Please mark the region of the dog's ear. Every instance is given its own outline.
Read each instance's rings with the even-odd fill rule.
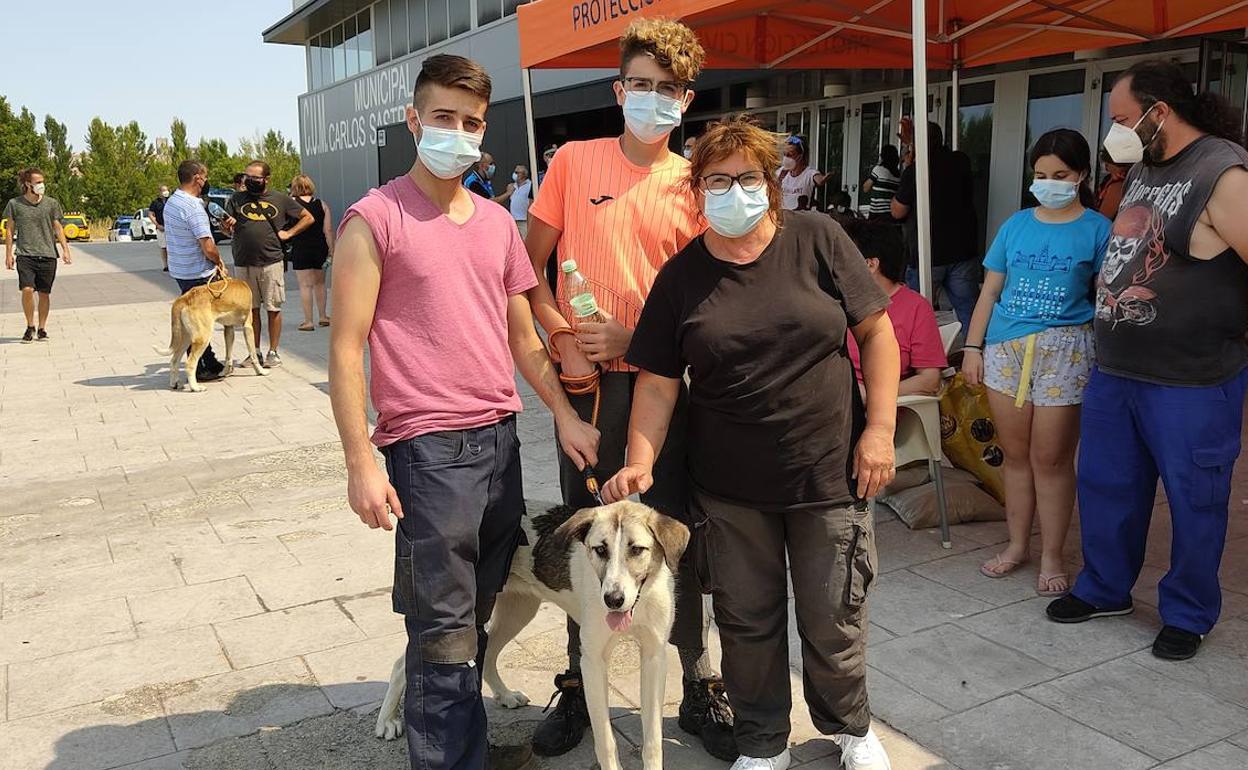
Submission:
[[[550,535],[552,543],[560,553],[565,552],[574,541],[584,543],[586,537],[596,515],[597,509],[592,508],[580,509],[554,530]]]
[[[651,509],[647,519],[647,525],[663,550],[665,560],[670,571],[676,574],[682,556],[689,542],[690,536],[688,528],[682,523],[673,518]]]

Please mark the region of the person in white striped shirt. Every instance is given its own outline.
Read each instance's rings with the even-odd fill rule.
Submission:
[[[200,197],[208,189],[208,168],[197,160],[187,159],[178,166],[179,187],[166,202],[163,210],[169,270],[183,294],[198,286],[206,284],[218,269],[224,275],[228,273],[213,237],[207,213]],[[200,359],[196,375],[200,382],[218,379],[225,365],[217,360],[210,344]]]

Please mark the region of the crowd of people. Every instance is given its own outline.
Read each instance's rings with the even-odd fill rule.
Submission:
[[[743,115],[713,123],[675,154],[667,141],[691,103],[705,54],[694,33],[677,22],[645,18],[625,31],[614,95],[626,125],[623,134],[545,148],[536,184],[523,164],[498,191],[493,158],[481,150],[492,81],[480,64],[451,54],[425,58],[406,117],[417,155],[411,170],[349,205],[335,234],[331,212],[304,174],[291,179],[289,194],[272,189],[266,163],[249,164],[219,219],[232,236],[235,271],[253,287],[256,342],[268,320],[267,366],[278,366],[287,261],[298,274],[306,332],[329,324],[323,270],[335,258],[329,389],[348,469],[348,504],[367,526],[396,531],[394,606],[407,630],[405,723],[414,767],[493,769],[479,677],[488,620],[520,536],[524,502],[516,424],[518,371],[554,416],[563,502],[578,509],[597,503],[583,479],[587,466],[603,475],[606,502],[633,496],[690,527],[693,541],[680,565],[672,637],[681,665],[680,726],[736,770],[783,770],[791,764],[788,596],[796,611],[806,703],[815,727],[836,742],[848,770],[885,770],[890,762],[872,727],[866,685],[868,596],[878,568],[871,499],[894,478],[894,433],[898,395],[939,393],[947,361],[933,306],[915,290],[916,180],[912,148],[885,146],[863,187],[868,216],[856,217],[843,190],[828,195],[834,217],[812,205],[832,176],[812,168],[805,138],[777,136]],[[1009,543],[979,569],[992,580],[1028,565],[1034,521],[1041,532],[1035,593],[1053,598],[1045,614],[1060,624],[1126,614],[1143,561],[1158,479],[1164,483],[1172,524],[1171,568],[1158,587],[1162,623],[1152,653],[1169,661],[1191,658],[1217,621],[1222,597],[1218,577],[1248,374],[1248,218],[1236,215],[1248,191],[1248,158],[1219,99],[1194,92],[1177,65],[1146,60],[1118,77],[1108,101],[1113,126],[1098,153],[1073,129],[1047,131],[1028,149],[1034,201],[1002,224],[981,259],[967,157],[946,147],[939,125],[929,126],[933,270],[965,331],[961,370],[969,385],[983,386],[1002,450]],[[227,270],[211,234],[207,167],[190,159],[178,166],[178,189],[153,201],[168,270],[184,293]],[[57,203],[43,195],[42,175],[32,168],[3,214],[21,233],[15,264],[10,226],[5,266],[18,269],[30,340],[43,339],[58,240],[69,263]],[[567,670],[555,677],[555,707],[532,736],[535,753],[560,756],[581,743],[588,725],[577,626],[568,620]],[[597,304],[592,315],[568,302],[554,254],[591,282]],[[1063,555],[1077,498],[1084,565],[1073,581]],[[701,594],[710,594],[724,653],[718,666],[710,657]],[[201,382],[222,367],[209,350],[201,361]],[[370,435],[366,405],[378,414]]]
[[[866,689],[866,600],[878,565],[868,500],[894,477],[893,433],[898,393],[938,393],[947,361],[932,305],[913,289],[916,181],[911,152],[886,147],[869,179],[866,219],[807,210],[829,177],[811,168],[803,137],[780,138],[742,116],[714,123],[674,154],[666,141],[689,104],[703,54],[695,36],[675,22],[642,21],[625,33],[615,95],[626,123],[623,135],[549,148],[536,196],[519,166],[507,191],[466,190],[460,175],[488,180],[494,169],[478,152],[490,93],[488,75],[470,60],[446,56],[426,59],[407,118],[419,155],[411,171],[349,207],[341,229],[330,388],[348,462],[350,505],[369,527],[396,528],[396,603],[409,631],[407,728],[412,755],[431,767],[485,767],[489,756],[475,662],[483,647],[492,598],[501,586],[520,516],[512,361],[555,415],[564,503],[592,506],[581,472],[588,463],[605,475],[606,501],[633,496],[691,526],[694,542],[680,568],[673,639],[683,670],[679,725],[738,770],[777,770],[790,765],[787,595],[791,584],[809,710],[816,727],[836,740],[847,768],[887,768],[889,759],[873,731]],[[1158,478],[1164,481],[1174,522],[1172,569],[1159,588],[1162,622],[1152,652],[1166,660],[1191,657],[1217,619],[1231,468],[1238,453],[1248,349],[1248,227],[1229,212],[1248,180],[1248,153],[1228,138],[1216,100],[1195,94],[1174,65],[1145,61],[1120,77],[1108,102],[1115,125],[1098,156],[1074,130],[1051,130],[1030,147],[1033,206],[1006,220],[980,259],[969,163],[930,126],[935,275],[966,329],[962,368],[968,383],[984,386],[1003,449],[1009,543],[980,570],[998,579],[1030,561],[1032,523],[1041,523],[1036,594],[1053,598],[1046,615],[1063,624],[1130,612]],[[555,679],[557,705],[533,734],[533,751],[556,756],[577,746],[589,723],[580,676],[577,628],[569,622],[568,669]],[[600,313],[583,321],[549,270],[555,250],[592,283]],[[1081,503],[1084,567],[1073,581],[1062,556],[1077,493]],[[723,643],[722,676],[709,658],[699,592],[709,593]],[[363,351],[367,343],[378,424],[369,444]],[[387,457],[386,473],[371,463],[372,444]],[[835,191],[826,200],[845,215],[850,204]],[[563,384],[595,382],[599,397]],[[1094,191],[1096,156],[1108,173]],[[512,210],[492,209],[486,197],[507,201]]]

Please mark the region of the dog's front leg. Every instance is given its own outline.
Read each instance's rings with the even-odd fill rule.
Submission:
[[[644,770],[661,770],[663,766],[662,759],[662,714],[665,691],[667,660],[665,642],[658,638],[643,637],[639,640],[641,648],[640,688],[642,733],[642,757]]]
[[[391,679],[378,714],[375,726],[375,736],[387,740],[393,740],[402,735],[404,728],[404,719],[402,711],[402,702],[406,687],[406,661],[405,654],[401,654],[395,662],[392,669]]]
[[[582,660],[582,676],[587,705],[593,733],[595,753],[600,770],[620,770],[616,742],[610,720],[608,696],[607,662],[601,644],[594,648],[586,645],[587,639],[582,627],[582,642],[584,653]]]

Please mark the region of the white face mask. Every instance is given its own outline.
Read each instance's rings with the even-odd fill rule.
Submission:
[[[45,183],[41,182],[32,185],[32,192],[36,195],[40,196],[44,195],[46,188]]]
[[[747,192],[736,182],[722,196],[704,192],[704,213],[711,228],[718,234],[727,238],[738,238],[752,231],[770,209],[770,205],[766,185],[754,192]]]
[[[461,131],[429,127],[422,124],[422,133],[420,139],[415,139],[419,159],[430,172],[439,178],[446,180],[458,178],[481,158],[480,146],[483,139],[482,135]]]
[[[1139,136],[1136,130],[1156,104],[1155,102],[1141,117],[1134,126],[1128,128],[1125,124],[1114,123],[1110,128],[1103,142],[1104,147],[1114,162],[1123,165],[1132,165],[1143,160],[1146,145]],[[1164,120],[1158,126],[1148,144],[1155,140],[1164,124]]]
[[[687,147],[682,150],[683,157],[687,159],[691,159],[693,152],[692,148]]]
[[[635,137],[646,144],[653,144],[664,140],[682,122],[681,101],[662,96],[654,91],[643,93],[626,92],[623,110],[626,126]]]
[[[782,170],[792,171],[796,166],[796,159],[792,157],[786,156],[782,158],[781,165]]]

